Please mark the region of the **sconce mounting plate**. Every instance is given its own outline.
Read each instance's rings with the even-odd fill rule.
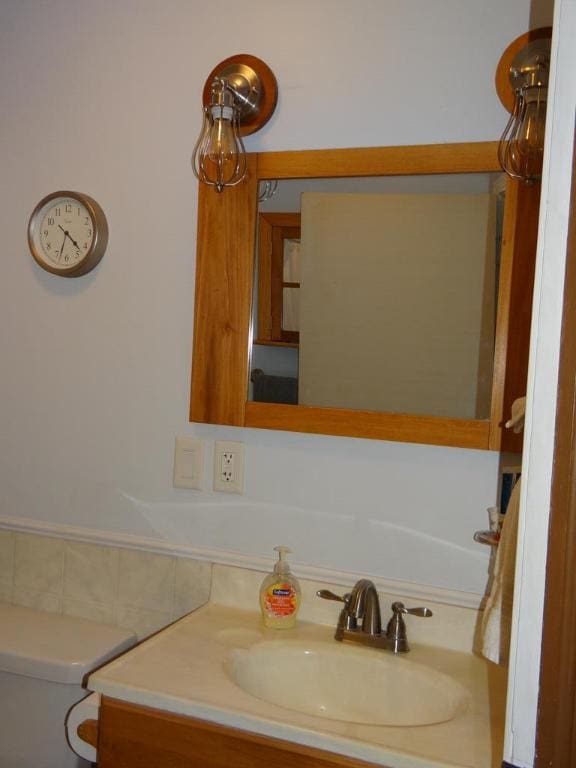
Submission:
[[[277,81],[272,71],[265,62],[258,58],[249,54],[236,54],[222,61],[211,71],[205,83],[203,91],[203,104],[206,108],[210,103],[212,83],[215,77],[224,78],[232,85],[237,87],[242,83],[247,84],[251,90],[256,89],[258,94],[254,101],[255,107],[244,110],[241,114],[239,131],[241,135],[248,135],[255,132],[268,122],[276,107],[278,94]]]
[[[515,39],[506,49],[501,57],[496,70],[495,85],[500,100],[509,113],[513,112],[515,99],[510,77],[511,68],[515,59],[528,44],[533,43],[538,40],[551,39],[552,27],[544,27],[529,31]]]

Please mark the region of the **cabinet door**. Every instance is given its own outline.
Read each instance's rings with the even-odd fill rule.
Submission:
[[[193,718],[130,704],[103,697],[100,712],[98,746],[98,768],[376,768],[373,764],[354,760],[338,755],[214,724]]]

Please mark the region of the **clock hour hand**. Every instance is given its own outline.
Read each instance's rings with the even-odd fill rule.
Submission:
[[[64,232],[65,238],[68,237],[71,241],[77,250],[81,250],[78,244],[70,235],[68,231],[64,230],[64,229],[59,223],[59,228]]]
[[[66,233],[73,244],[78,251],[80,250],[80,247],[76,241],[67,233]]]

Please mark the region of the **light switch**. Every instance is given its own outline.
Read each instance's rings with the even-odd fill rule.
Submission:
[[[201,490],[202,486],[203,462],[203,444],[202,440],[186,437],[177,437],[175,443],[174,470],[174,486],[177,487]]]

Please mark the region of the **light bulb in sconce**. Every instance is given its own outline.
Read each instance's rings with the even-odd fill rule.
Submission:
[[[542,170],[546,113],[546,87],[540,86],[523,87],[517,92],[514,110],[499,143],[499,159],[502,167],[509,175],[527,182],[532,182],[540,179]]]
[[[541,178],[544,147],[544,139],[546,116],[548,77],[550,58],[550,40],[549,29],[537,30],[514,41],[502,57],[497,74],[497,88],[504,104],[510,109],[510,93],[514,99],[510,117],[499,143],[498,154],[500,163],[504,171],[513,178],[529,183],[534,183]],[[502,78],[505,74],[509,93],[502,92]],[[535,40],[531,38],[540,34]]]
[[[193,153],[193,167],[196,177],[204,183],[214,187],[219,193],[227,186],[234,186],[243,179],[246,169],[246,156],[244,146],[239,131],[240,111],[235,102],[234,91],[223,78],[215,78],[212,85],[212,96],[210,104],[204,107],[204,118],[202,130]]]
[[[255,132],[269,120],[275,108],[277,99],[277,87],[274,75],[264,62],[248,54],[241,54],[222,61],[211,73],[204,87],[203,98],[203,126],[193,153],[192,165],[195,176],[204,184],[212,187],[218,192],[238,184],[245,178],[247,165],[246,156],[242,136]]]

